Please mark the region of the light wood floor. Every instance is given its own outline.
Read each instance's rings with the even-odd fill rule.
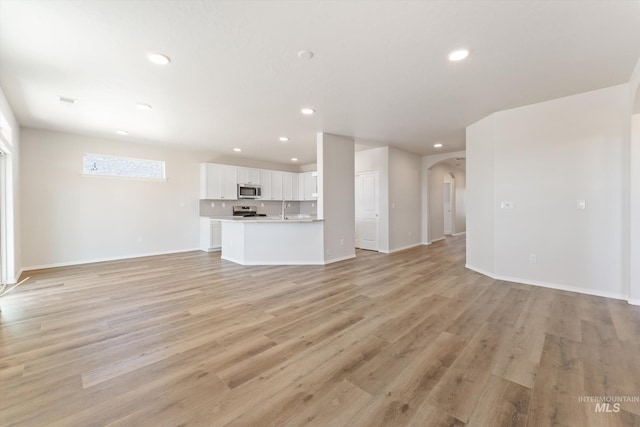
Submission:
[[[198,252],[30,272],[31,280],[2,301],[0,332],[0,426],[299,426],[463,426],[639,426],[640,403],[622,403],[620,412],[595,413],[595,403],[579,402],[579,396],[640,396],[640,309],[619,301],[496,281],[464,269],[464,238],[454,238],[390,255],[359,251],[357,259],[319,267],[244,267],[220,260],[219,255]]]

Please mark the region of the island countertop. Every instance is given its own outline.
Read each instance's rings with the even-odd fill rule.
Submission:
[[[309,222],[317,222],[324,221],[323,219],[319,219],[314,216],[304,216],[296,214],[287,216],[283,219],[279,216],[269,216],[265,217],[259,216],[253,217],[231,216],[208,217],[212,220],[215,220],[223,222],[228,222],[267,223],[278,223]]]

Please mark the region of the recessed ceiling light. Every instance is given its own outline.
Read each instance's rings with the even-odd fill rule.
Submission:
[[[443,147],[443,144],[439,143],[437,143],[433,145],[435,148],[439,148]]]
[[[128,135],[128,132],[123,130],[118,130],[117,129],[116,134],[126,136],[124,135]]]
[[[278,139],[282,142],[286,142],[290,140],[289,139],[288,137],[283,137],[285,136],[281,137]]]
[[[312,59],[314,55],[312,51],[306,50],[302,50],[300,51],[299,51],[297,55],[298,55],[299,59],[304,60],[308,60]]]
[[[74,104],[76,101],[76,99],[60,96],[59,97],[59,101],[62,102],[70,104]]]
[[[150,105],[142,103],[137,103],[136,105],[138,109],[142,110],[147,111],[151,110],[152,108]]]
[[[301,110],[302,114],[307,115],[311,115],[315,113],[315,110],[311,108],[302,108]]]
[[[234,148],[233,151],[237,152],[241,152],[243,150],[240,148]]]
[[[449,60],[452,61],[459,61],[465,59],[469,54],[469,50],[467,49],[461,49],[453,51],[448,55]]]
[[[292,158],[291,157],[291,161],[295,162],[298,161],[298,158],[294,158],[296,157]]]
[[[160,53],[152,52],[147,54],[147,57],[149,61],[155,64],[160,65],[166,65],[170,63],[171,59],[166,55]]]

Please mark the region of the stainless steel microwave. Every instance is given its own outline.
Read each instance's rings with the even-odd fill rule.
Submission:
[[[261,188],[259,185],[243,184],[238,184],[238,199],[256,199],[261,197]]]

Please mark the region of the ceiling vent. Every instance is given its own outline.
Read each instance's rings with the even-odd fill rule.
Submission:
[[[60,96],[59,97],[59,101],[62,102],[70,104],[74,104],[76,101],[76,100],[71,98]]]

